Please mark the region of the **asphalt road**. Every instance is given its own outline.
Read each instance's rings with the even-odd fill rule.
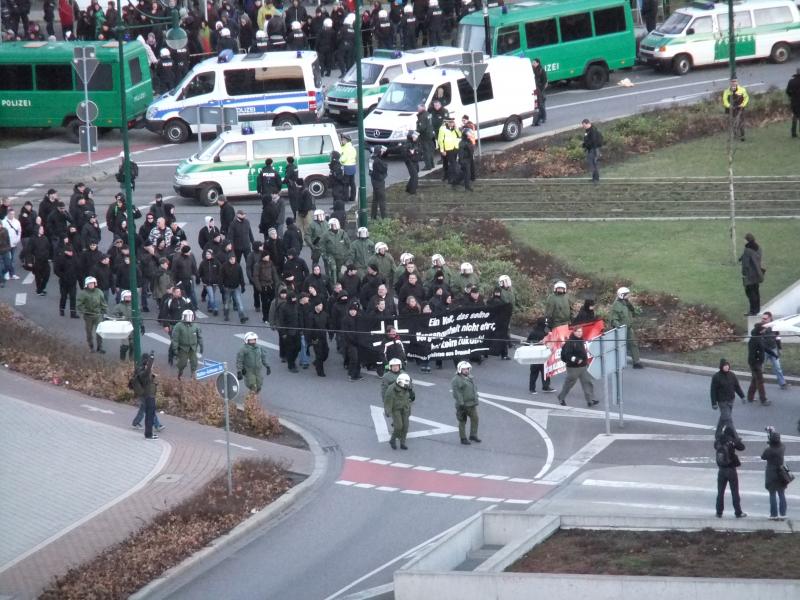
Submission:
[[[652,369],[624,373],[624,429],[615,418],[611,432],[639,437],[605,439],[602,411],[586,409],[578,389],[572,391],[565,411],[551,394],[528,395],[526,367],[493,359],[473,371],[482,394],[480,445],[462,446],[452,428],[456,423],[448,384],[453,374],[451,363],[426,375],[411,367],[418,395],[412,415],[424,420],[413,422],[408,452],[393,451],[380,438],[386,422],[374,417],[372,406],[380,406],[378,381],[373,375],[354,383],[347,381],[340,357],[333,352],[327,364],[328,378],[319,380],[311,370],[292,375],[278,360],[274,334],[261,325],[252,309],[250,326],[222,322],[218,317],[199,319],[207,342],[206,358],[232,362],[244,331],[254,329],[269,346],[273,372],[262,395],[266,407],[316,432],[331,459],[331,470],[314,494],[270,526],[262,537],[221,557],[218,565],[178,586],[171,598],[273,598],[305,600],[330,597],[340,590],[352,592],[391,582],[391,571],[404,561],[398,557],[470,515],[489,506],[525,509],[535,500],[563,498],[568,507],[602,510],[712,512],[712,500],[695,488],[714,489],[714,466],[697,460],[712,456],[710,436],[717,417],[708,404],[708,378]],[[727,71],[711,68],[680,78],[657,76],[647,70],[623,73],[636,83],[633,88],[611,87],[595,92],[568,89],[554,91],[549,98],[549,118],[542,131],[576,125],[585,115],[600,120],[647,109],[655,103],[688,102],[724,87]],[[58,157],[77,150],[59,137],[0,151],[0,194],[39,201],[47,187],[56,187],[66,199],[72,183],[86,174],[83,156]],[[144,130],[131,136],[142,175],[137,183],[136,204],[143,207],[157,191],[169,194],[175,161],[195,149],[194,143],[170,147]],[[52,279],[47,298],[36,297],[30,283],[10,282],[0,293],[0,298],[40,324],[83,344],[83,323],[57,317],[58,282]],[[791,433],[797,420],[798,389],[783,392],[769,385],[773,406],[737,405],[734,415],[738,428],[758,433],[769,423]],[[796,64],[739,66],[739,78],[751,88],[783,86]],[[193,241],[205,214],[217,214],[187,200],[177,200],[178,216]],[[156,350],[161,369],[168,370],[161,329],[148,320],[144,348]],[[100,214],[118,188],[113,178],[93,182]],[[114,134],[103,140],[99,159],[115,171],[119,144]],[[767,496],[759,497],[758,477],[748,478],[754,513],[765,514]],[[763,444],[754,441],[744,454],[757,456]],[[392,178],[399,179],[402,165],[392,164]],[[668,503],[663,500],[667,485],[674,485]],[[253,204],[251,222],[258,221],[258,208]],[[106,233],[101,248],[111,243]],[[787,454],[800,454],[790,445]],[[748,468],[760,470],[759,461]]]

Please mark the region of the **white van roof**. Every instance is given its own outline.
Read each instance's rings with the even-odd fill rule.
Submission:
[[[324,133],[338,137],[334,123],[318,123],[295,125],[287,124],[276,127],[269,126],[257,127],[258,122],[252,122],[248,121],[235,128],[224,132],[219,136],[227,141],[234,141],[250,139],[267,139],[279,137],[284,137],[290,134],[294,136],[320,135]],[[253,128],[253,133],[242,133],[242,126],[247,126]]]
[[[224,69],[232,65],[243,66],[261,66],[265,67],[274,66],[277,64],[283,65],[297,63],[313,63],[317,58],[316,52],[312,51],[280,51],[278,52],[254,53],[241,53],[235,54],[226,62],[220,62],[218,56],[206,59],[197,64],[193,70],[200,68],[207,69]]]
[[[362,62],[380,64],[398,64],[431,58],[442,55],[450,56],[453,55],[459,55],[463,52],[460,48],[456,48],[451,46],[436,46],[406,50],[396,50],[380,49],[374,50],[372,56],[364,58]]]
[[[461,69],[461,62],[455,63],[448,63],[416,70],[412,73],[403,74],[397,77],[393,82],[404,83],[426,83],[437,84],[441,79],[443,74],[453,73],[457,76],[463,76]],[[486,59],[485,62],[489,65],[487,71],[492,72],[508,68],[518,68],[522,61],[530,65],[530,60],[524,57],[512,56],[497,56]]]
[[[697,0],[675,10],[680,12],[694,16],[709,14],[728,14],[728,4],[725,2],[715,2],[711,0]],[[735,12],[737,8],[761,8],[773,6],[783,6],[795,4],[793,0],[735,0],[733,4]]]

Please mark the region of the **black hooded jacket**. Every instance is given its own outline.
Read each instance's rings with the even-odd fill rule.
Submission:
[[[730,366],[729,362],[724,358],[720,360],[719,371],[713,375],[710,388],[711,404],[713,408],[717,408],[718,404],[725,402],[732,403],[736,395],[744,399],[744,394],[742,389],[735,374],[730,370],[726,372],[722,370],[724,365]]]

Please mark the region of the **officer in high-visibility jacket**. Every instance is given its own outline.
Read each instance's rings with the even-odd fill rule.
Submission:
[[[455,120],[449,118],[445,121],[445,125],[439,129],[438,137],[437,141],[439,150],[443,158],[443,181],[448,181],[452,183],[458,179],[458,168],[457,157],[461,134],[455,127]]]

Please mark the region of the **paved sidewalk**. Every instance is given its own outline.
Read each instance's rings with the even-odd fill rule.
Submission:
[[[156,441],[145,441],[142,432],[129,427],[137,408],[86,396],[32,380],[4,370],[0,374],[0,478],[0,530],[4,539],[0,547],[0,598],[34,598],[55,577],[99,554],[103,549],[126,538],[159,513],[189,496],[225,469],[225,431],[160,414],[166,429]],[[231,433],[231,458],[264,456],[282,462],[288,470],[307,475],[314,469],[312,453]]]

